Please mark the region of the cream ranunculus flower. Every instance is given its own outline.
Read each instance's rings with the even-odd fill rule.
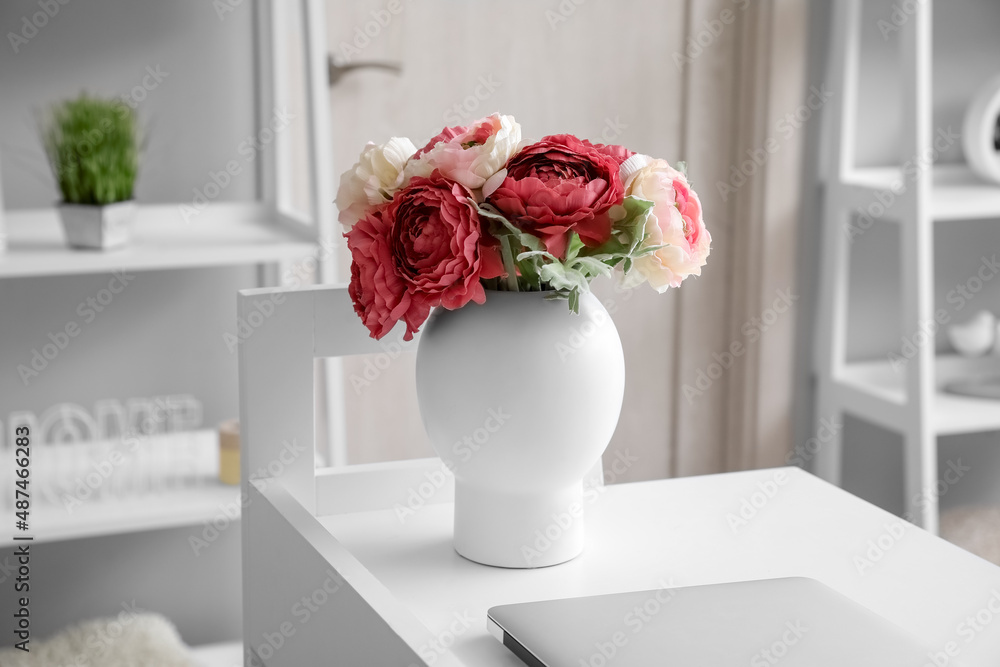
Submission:
[[[489,179],[498,173],[516,151],[521,140],[521,128],[512,116],[495,113],[474,123],[467,128],[455,128],[434,138],[406,168],[406,180],[416,176],[428,176],[436,169],[446,178],[453,180],[474,191],[482,189]],[[441,140],[441,136],[448,136],[447,140]]]
[[[700,275],[710,251],[711,237],[704,223],[700,201],[684,174],[670,166],[665,160],[636,155],[622,164],[621,173],[627,194],[651,201],[654,205],[646,226],[646,238],[642,247],[666,246],[634,260],[634,269],[660,293],[671,287],[678,287],[684,279],[691,275]]]
[[[336,200],[336,204],[339,210],[338,218],[346,230],[350,230],[356,222],[374,208],[390,201],[395,191],[404,185],[404,169],[409,159],[416,151],[414,144],[407,138],[394,137],[382,145],[368,143],[354,166],[342,174]]]

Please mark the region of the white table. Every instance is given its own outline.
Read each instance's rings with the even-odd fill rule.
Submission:
[[[937,650],[953,649],[967,666],[996,667],[1000,657],[1000,569],[795,467],[610,486],[588,508],[589,547],[581,557],[564,565],[535,570],[506,570],[478,565],[460,558],[450,547],[452,504],[428,505],[402,523],[393,510],[319,517],[319,522],[430,631],[439,644],[446,644],[461,664],[480,667],[524,665],[486,632],[486,610],[496,604],[654,588],[668,584],[679,586],[796,575],[816,578],[907,630]],[[430,664],[444,649],[426,644],[419,653]],[[967,619],[979,613],[978,632]]]

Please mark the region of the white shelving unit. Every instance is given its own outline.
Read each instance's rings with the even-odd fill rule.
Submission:
[[[85,497],[78,495],[79,483],[70,483],[61,491],[51,489],[47,502],[42,502],[37,473],[31,491],[35,499],[30,512],[30,529],[26,534],[32,536],[34,544],[211,523],[238,523],[240,514],[240,491],[238,486],[225,485],[218,481],[218,434],[210,429],[190,433],[149,436],[146,445],[160,448],[183,445],[185,456],[183,479],[161,479],[162,488],[131,492],[120,497],[101,496],[118,483],[108,479],[91,489],[93,495]],[[45,460],[46,474],[60,464],[52,462],[53,457],[71,463],[73,445],[42,445],[53,451]],[[63,468],[63,481],[83,479],[95,470],[91,461],[78,460],[73,463],[75,469]],[[10,534],[2,534],[0,538],[0,549],[16,545]],[[12,489],[5,488],[5,496],[13,497]],[[66,493],[71,495],[75,502],[66,502]],[[156,460],[147,464],[162,467]],[[11,516],[13,507],[4,509]]]
[[[853,213],[876,202],[878,195],[891,191],[895,200],[882,219],[900,224],[902,333],[906,336],[922,331],[935,319],[933,225],[966,220],[1000,218],[1000,187],[982,182],[965,166],[939,166],[904,173],[902,167],[857,168],[854,161],[862,0],[842,0],[834,4],[833,37],[828,79],[836,95],[830,108],[824,220],[819,315],[815,365],[818,377],[817,419],[839,417],[847,412],[904,435],[905,487],[908,516],[927,530],[938,532],[937,471],[937,440],[939,436],[1000,430],[1000,402],[947,394],[940,388],[951,380],[1000,373],[1000,360],[994,358],[971,360],[952,355],[935,356],[933,334],[901,368],[893,368],[888,359],[853,364],[846,361],[847,304],[851,242],[847,232]],[[901,71],[901,156],[932,155],[932,0],[914,4],[914,11],[898,31]],[[840,432],[817,453],[817,474],[840,485],[843,450]]]
[[[292,137],[277,132],[267,151],[261,151],[256,159],[259,199],[240,203],[211,202],[186,219],[181,206],[194,209],[190,202],[139,206],[132,243],[119,250],[103,252],[71,249],[66,245],[56,209],[3,211],[0,195],[0,241],[5,231],[7,249],[0,243],[0,279],[74,275],[131,271],[176,270],[218,266],[257,265],[260,282],[276,282],[281,267],[313,256],[317,261],[319,281],[331,280],[335,273],[335,253],[319,251],[332,240],[335,211],[330,128],[328,54],[325,37],[326,22],[322,0],[298,0],[302,39],[307,150],[305,174],[296,176],[292,170]],[[32,512],[36,543],[199,524],[217,517],[221,508],[238,500],[239,490],[208,480],[204,484],[121,500],[87,502],[71,514],[54,505],[35,507]],[[254,0],[251,4],[256,13],[254,43],[255,103],[258,122],[264,123],[279,108],[288,108],[290,98],[288,37],[295,5],[277,0]],[[309,179],[308,213],[292,207],[293,178]],[[317,380],[336,385],[338,368],[329,364]],[[9,537],[2,537],[0,549],[14,544]],[[216,443],[214,431],[200,435]]]
[[[940,165],[933,168],[931,183],[930,217],[937,222],[1000,218],[1000,187],[983,182],[965,165]],[[844,174],[841,193],[852,209],[871,204],[873,193],[891,190],[906,192],[908,184],[900,169],[886,167],[853,169]],[[886,221],[897,222],[887,216]]]

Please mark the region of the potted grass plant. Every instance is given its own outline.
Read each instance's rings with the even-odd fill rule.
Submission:
[[[97,98],[84,95],[54,105],[41,125],[42,139],[52,171],[62,196],[59,209],[68,244],[74,248],[110,249],[129,243],[136,207],[133,199],[134,185],[138,172],[139,134],[137,118],[133,110],[121,101]]]

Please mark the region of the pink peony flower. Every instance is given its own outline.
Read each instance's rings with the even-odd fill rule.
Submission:
[[[437,170],[445,177],[455,181],[474,191],[480,190],[489,179],[501,170],[516,150],[521,138],[520,127],[512,117],[494,114],[476,122],[467,128],[458,127],[447,128],[416,153],[407,165],[405,172],[406,178],[425,177]]]
[[[646,164],[628,174],[626,180],[626,193],[654,202],[654,207],[646,227],[647,238],[643,247],[667,246],[635,260],[635,269],[660,293],[671,287],[678,287],[684,279],[691,275],[699,275],[710,253],[711,237],[704,223],[701,204],[697,194],[691,189],[686,177],[663,160],[642,159]],[[622,171],[631,171],[626,164]]]
[[[577,232],[585,244],[592,247],[598,246],[610,239],[612,224],[607,211],[623,200],[624,190],[619,174],[619,161],[600,148],[571,135],[552,135],[522,149],[508,162],[506,177],[488,200],[509,218],[514,225],[542,239],[548,251],[559,258],[565,255],[571,230]]]
[[[413,156],[414,160],[418,159],[423,155],[431,151],[437,144],[451,141],[457,137],[464,135],[469,129],[464,126],[456,126],[449,128],[444,128],[441,133],[432,138],[426,145],[417,151]]]
[[[353,259],[350,292],[356,310],[374,338],[381,338],[402,318],[408,327],[404,339],[409,340],[427,318],[432,307],[459,308],[471,301],[483,304],[486,295],[479,278],[496,277],[502,273],[502,265],[495,251],[485,246],[477,210],[468,190],[435,172],[428,178],[415,178],[383,209],[358,222],[347,235]]]

